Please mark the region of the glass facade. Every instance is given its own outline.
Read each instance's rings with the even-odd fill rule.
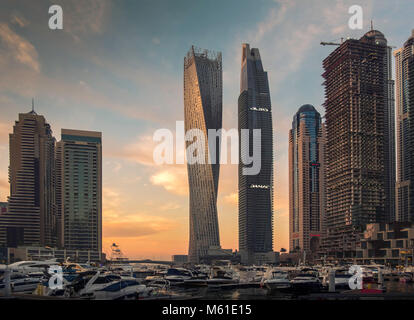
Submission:
[[[319,247],[322,230],[324,203],[324,166],[323,159],[324,147],[323,126],[320,114],[312,105],[306,104],[299,108],[293,119],[292,126],[290,133],[289,150],[290,172],[290,251],[314,251]]]
[[[409,63],[414,55],[414,30],[412,35],[405,43],[403,47],[394,52],[396,76],[396,99],[397,133],[397,166],[396,211],[396,220],[401,221],[414,221],[414,216],[413,212],[414,204],[414,192],[412,186],[412,171],[411,167],[412,151],[412,131],[411,126],[412,118],[410,110],[410,65]]]
[[[102,167],[101,134],[97,132],[78,131],[72,130],[62,129],[62,139],[58,144],[58,149],[61,154],[57,158],[62,162],[57,165],[61,171],[60,185],[59,189],[61,193],[60,201],[61,201],[62,240],[64,249],[91,250],[101,252],[102,246]]]
[[[239,249],[241,254],[242,262],[248,264],[256,264],[262,253],[273,252],[273,130],[270,94],[267,73],[263,69],[259,50],[255,48],[250,49],[249,44],[243,44],[242,51],[240,94],[238,102],[239,152]],[[253,129],[259,129],[261,133],[261,168],[259,173],[255,175],[243,175],[243,168],[248,167],[243,164],[242,156],[251,155],[253,148]],[[241,132],[244,128],[249,130],[249,144],[241,144]]]
[[[221,53],[217,53],[192,47],[184,59],[184,97],[185,131],[187,132],[192,129],[199,129],[205,137],[205,163],[187,164],[188,174],[190,202],[190,221],[189,262],[198,263],[202,257],[206,256],[210,247],[220,247],[217,211],[217,198],[219,173],[220,146],[217,142],[215,152],[216,158],[209,164],[208,157],[210,152],[207,134],[209,129],[222,129],[222,68]],[[188,153],[189,147],[194,141],[186,141]],[[187,154],[187,159],[191,156]]]

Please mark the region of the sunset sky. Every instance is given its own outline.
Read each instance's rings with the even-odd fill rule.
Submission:
[[[183,101],[183,58],[191,45],[223,52],[223,128],[237,128],[237,103],[240,82],[241,44],[246,42],[260,50],[264,68],[268,73],[273,110],[275,170],[274,250],[288,246],[288,134],[294,114],[301,105],[311,103],[323,114],[322,60],[335,48],[319,46],[320,41],[337,41],[342,37],[361,37],[369,28],[370,20],[374,18],[374,28],[383,32],[391,45],[399,47],[410,36],[413,23],[414,2],[410,0],[347,1],[323,0],[167,0],[111,1],[107,0],[21,1],[0,0],[0,201],[6,201],[9,191],[7,178],[8,162],[8,137],[18,113],[30,111],[32,96],[35,100],[35,110],[51,124],[56,139],[60,140],[60,128],[101,131],[103,136],[103,248],[107,253],[112,242],[118,243],[129,258],[170,259],[172,254],[186,254],[188,249],[188,185],[185,165],[155,165],[152,156],[155,144],[152,139],[154,131],[161,128],[175,129],[175,122],[184,120]],[[237,165],[223,165],[220,174],[218,209],[221,244],[223,248],[238,249]],[[364,8],[364,30],[348,29],[348,8],[356,3]],[[63,30],[48,30],[48,7],[57,3],[63,7]]]

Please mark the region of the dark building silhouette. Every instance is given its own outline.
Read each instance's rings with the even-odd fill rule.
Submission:
[[[240,95],[238,101],[239,153],[240,157],[239,166],[239,246],[242,262],[247,264],[262,263],[272,259],[273,249],[273,146],[271,100],[267,75],[263,68],[259,50],[255,48],[250,49],[249,44],[243,44],[242,53]],[[242,155],[252,155],[253,149],[253,129],[261,129],[261,168],[259,173],[254,175],[245,175],[242,170],[247,166],[243,163]],[[249,144],[243,145],[241,139],[243,129],[249,129]]]
[[[410,121],[411,122],[409,131],[410,143],[408,147],[409,149],[409,155],[410,159],[414,159],[414,123],[413,125],[414,118],[413,114],[414,110],[414,55],[410,57],[408,64],[408,75],[409,79],[408,88],[409,105]],[[414,222],[414,188],[410,188],[409,199],[410,197],[410,209],[408,217],[405,219],[401,219],[403,223],[405,220],[410,222]],[[411,160],[410,169],[409,174],[410,172],[410,181],[414,181],[414,169],[413,160]],[[414,47],[414,36],[412,41]]]
[[[411,106],[410,85],[413,81],[410,72],[410,63],[414,54],[414,29],[412,35],[405,43],[403,47],[394,52],[395,60],[396,82],[396,98],[397,132],[397,171],[396,194],[396,218],[400,221],[414,221],[414,207],[413,170],[413,156],[412,151],[414,144],[411,134],[413,127],[413,119]]]
[[[56,242],[55,229],[56,225],[55,216],[55,173],[54,159],[55,143],[50,126],[42,115],[38,115],[34,110],[27,113],[20,113],[19,118],[16,122],[10,135],[10,162],[9,171],[10,193],[8,201],[8,211],[0,216],[0,241],[8,246],[15,247],[19,245],[55,246]]]

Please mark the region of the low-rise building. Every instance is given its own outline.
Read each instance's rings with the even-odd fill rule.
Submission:
[[[101,252],[88,250],[73,250],[59,249],[47,247],[18,247],[16,248],[7,248],[7,257],[8,263],[27,260],[42,260],[55,259],[60,262],[64,262],[68,259],[72,262],[82,263],[91,262],[97,263],[104,262],[105,256]]]
[[[219,246],[210,246],[208,250],[206,255],[200,258],[200,262],[202,263],[209,264],[215,264],[215,262],[224,260],[229,261],[232,263],[240,263],[240,254],[236,251],[232,251],[232,249],[223,249]]]
[[[380,223],[368,224],[357,246],[355,262],[359,264],[367,264],[372,262],[380,264],[395,265],[408,263],[413,265],[414,243],[414,224],[409,222],[395,222],[390,224]]]
[[[188,262],[188,255],[173,255],[172,258],[173,263],[176,264],[180,265],[184,264]]]

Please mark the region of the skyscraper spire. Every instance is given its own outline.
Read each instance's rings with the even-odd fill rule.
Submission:
[[[34,98],[32,98],[32,106],[31,111],[27,114],[37,115],[35,111],[34,110]]]
[[[371,20],[371,31],[374,30],[373,27],[373,20]]]

